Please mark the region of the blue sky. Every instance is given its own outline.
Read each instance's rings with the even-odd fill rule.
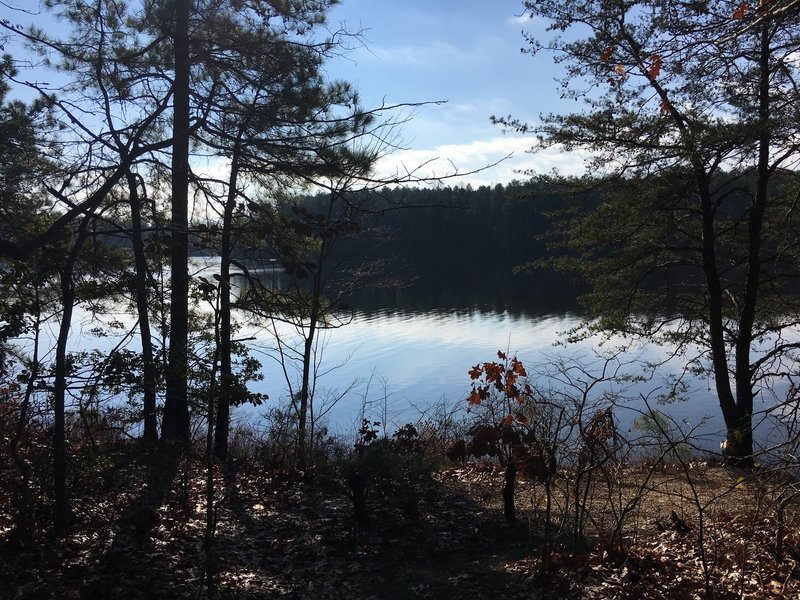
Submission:
[[[525,17],[521,0],[344,0],[329,13],[329,27],[362,32],[363,43],[354,42],[351,52],[327,65],[329,77],[351,81],[360,91],[364,105],[371,108],[382,104],[446,101],[445,105],[420,107],[398,133],[396,142],[400,147],[380,163],[378,173],[385,175],[427,164],[424,174],[446,175],[480,169],[513,153],[513,157],[490,169],[462,178],[447,181],[452,184],[491,185],[525,177],[518,172],[526,168],[545,173],[557,167],[563,173],[581,172],[581,158],[552,150],[534,155],[527,152],[536,142],[532,137],[503,132],[501,128],[490,123],[490,115],[511,115],[533,124],[541,113],[575,110],[574,104],[565,106],[558,96],[558,85],[553,79],[559,74],[551,56],[532,57],[519,51],[524,44],[522,31],[544,31],[544,23]],[[6,4],[31,9],[36,0],[7,0],[0,3],[0,17],[12,16],[13,20],[25,22],[30,20],[7,8]],[[43,14],[36,10],[33,20],[41,20]]]
[[[580,171],[580,161],[574,157],[551,151],[534,156],[526,152],[534,143],[534,138],[503,133],[500,127],[490,123],[490,115],[512,115],[532,123],[543,113],[576,108],[563,105],[558,96],[558,86],[553,78],[559,73],[550,56],[532,57],[519,51],[524,44],[522,31],[543,31],[544,24],[524,17],[521,0],[344,0],[328,17],[331,26],[344,22],[350,30],[363,29],[364,47],[356,48],[345,58],[330,65],[330,75],[351,81],[361,90],[363,102],[368,106],[382,103],[446,100],[446,105],[425,107],[404,127],[400,137],[407,150],[396,152],[384,162],[383,169],[390,171],[401,164],[410,168],[430,159],[439,158],[433,167],[438,175],[452,171],[451,161],[461,172],[478,168],[513,153],[514,157],[494,168],[465,179],[475,185],[507,182],[514,178],[523,178],[515,170],[531,168],[544,173],[556,167],[565,172]]]

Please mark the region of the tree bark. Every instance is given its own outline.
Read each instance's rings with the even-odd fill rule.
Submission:
[[[504,518],[510,523],[514,523],[517,521],[516,516],[514,495],[515,495],[516,476],[517,470],[513,459],[509,459],[506,464],[505,475],[505,481],[502,493],[504,508]]]
[[[143,402],[144,424],[143,438],[146,447],[151,448],[157,443],[157,429],[156,390],[157,377],[150,324],[148,305],[147,282],[147,262],[144,250],[144,243],[142,231],[141,208],[141,200],[138,194],[138,188],[135,175],[129,171],[127,177],[132,225],[132,243],[135,261],[135,274],[134,291],[142,348],[143,374]]]
[[[162,438],[167,441],[185,444],[189,442],[190,432],[188,397],[188,319],[189,309],[188,243],[189,109],[189,17],[192,0],[176,0],[174,44],[175,78],[173,88],[173,132],[171,222],[171,274],[169,350],[165,381],[166,394],[162,427]]]
[[[770,35],[768,26],[762,26],[760,34],[758,102],[758,151],[756,191],[748,215],[748,251],[744,293],[741,302],[735,351],[735,377],[736,397],[735,410],[723,411],[727,432],[724,450],[728,461],[735,466],[749,467],[753,465],[753,441],[752,420],[754,395],[753,390],[751,359],[753,336],[761,283],[761,255],[763,224],[768,198],[770,171],[770,155],[771,133],[769,120],[771,116],[770,97]]]
[[[233,248],[232,235],[233,217],[236,199],[236,190],[239,168],[238,142],[233,154],[228,192],[224,209],[221,248],[220,277],[220,335],[219,342],[220,370],[220,389],[217,406],[214,442],[214,457],[223,462],[227,460],[230,416],[230,405],[233,398],[235,388],[232,370],[232,336],[230,268]]]
[[[55,531],[63,531],[68,527],[70,510],[66,484],[66,450],[65,427],[65,408],[67,381],[67,348],[75,300],[75,292],[73,278],[75,265],[85,238],[87,225],[92,218],[91,213],[82,221],[72,249],[60,273],[60,286],[62,306],[62,314],[56,346],[53,393],[54,418],[53,427],[54,525]]]

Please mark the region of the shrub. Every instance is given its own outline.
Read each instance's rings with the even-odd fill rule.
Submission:
[[[415,426],[411,424],[405,425],[391,436],[379,436],[378,431],[379,423],[363,419],[355,442],[350,450],[340,449],[340,454],[329,463],[329,476],[333,476],[353,505],[353,514],[356,530],[367,530],[371,528],[368,501],[374,498],[386,503],[388,497],[397,500],[407,509],[414,509],[421,493],[433,485],[434,462],[427,458]]]

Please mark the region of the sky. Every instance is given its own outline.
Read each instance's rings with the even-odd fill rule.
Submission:
[[[396,134],[395,144],[400,147],[381,160],[376,174],[386,176],[426,166],[417,174],[442,176],[479,171],[467,176],[445,180],[446,185],[492,185],[527,178],[521,171],[549,172],[555,168],[568,175],[582,172],[581,157],[551,150],[530,154],[535,138],[508,132],[490,122],[490,116],[510,116],[535,124],[541,114],[576,109],[559,98],[558,69],[551,56],[533,56],[520,52],[525,43],[522,32],[543,33],[546,25],[523,14],[522,0],[342,0],[328,15],[328,26],[361,33],[361,40],[353,40],[351,50],[326,65],[329,77],[354,83],[366,108],[384,104],[444,101],[443,105],[429,105],[396,116],[411,117]],[[8,9],[8,5],[30,9],[36,0],[1,0],[0,18],[12,16],[15,20],[28,21]],[[47,17],[34,9],[35,20]]]
[[[363,30],[364,45],[353,49],[347,56],[329,65],[329,75],[353,82],[360,91],[365,105],[376,106],[382,103],[434,101],[445,100],[446,104],[420,108],[399,134],[403,148],[383,160],[381,170],[413,168],[429,160],[437,159],[430,168],[437,174],[473,171],[512,155],[497,166],[455,181],[474,185],[488,185],[526,178],[519,171],[529,169],[546,173],[557,167],[562,173],[578,173],[583,169],[580,158],[553,150],[530,154],[535,138],[508,132],[490,122],[490,115],[514,117],[535,124],[540,114],[576,109],[559,98],[558,83],[554,80],[560,73],[551,56],[533,56],[520,52],[525,43],[522,32],[544,32],[545,24],[524,16],[521,0],[343,0],[329,15],[329,25],[342,23],[350,30]]]

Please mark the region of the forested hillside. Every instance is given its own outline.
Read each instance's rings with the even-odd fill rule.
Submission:
[[[505,185],[470,187],[400,187],[388,188],[359,198],[359,204],[376,207],[372,213],[364,216],[363,236],[342,246],[338,252],[357,261],[365,257],[382,262],[381,274],[373,280],[374,287],[359,290],[358,300],[369,305],[371,299],[386,306],[389,293],[401,308],[405,299],[416,310],[437,309],[448,306],[464,308],[481,306],[499,312],[553,312],[577,309],[577,298],[581,288],[573,275],[544,266],[530,266],[553,254],[548,242],[553,224],[575,201],[565,193],[550,191],[544,184],[532,182],[515,182]],[[326,196],[306,197],[303,203],[310,211],[318,211]],[[493,298],[487,306],[487,297]]]

